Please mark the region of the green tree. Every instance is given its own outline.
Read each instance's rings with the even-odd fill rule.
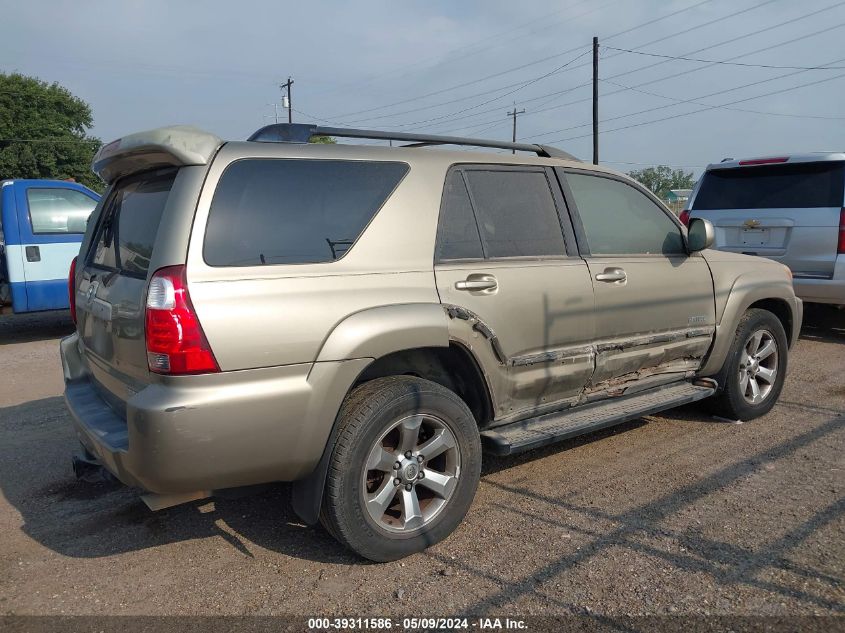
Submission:
[[[57,83],[49,84],[41,80],[16,73],[8,74],[0,73],[0,178],[26,178],[73,179],[101,192],[104,183],[90,170],[91,161],[101,142],[87,133],[94,122],[90,106]]]
[[[655,167],[649,167],[641,170],[631,171],[628,175],[639,182],[661,199],[665,200],[670,190],[675,189],[691,189],[694,185],[693,172],[685,172],[680,169],[673,170],[669,167],[664,165],[660,165]]]

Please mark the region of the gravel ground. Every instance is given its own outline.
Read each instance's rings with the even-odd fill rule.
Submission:
[[[845,613],[845,496],[845,312],[810,307],[780,403],[765,418],[746,424],[719,423],[698,407],[686,407],[515,458],[486,459],[481,485],[469,515],[454,535],[426,552],[392,564],[368,564],[345,551],[320,528],[303,528],[289,508],[286,486],[280,485],[150,513],[133,490],[110,484],[86,484],[74,480],[69,457],[76,444],[63,403],[56,339],[72,329],[66,314],[0,317],[0,591],[0,614],[166,614],[453,615],[457,613],[596,614],[828,615]]]

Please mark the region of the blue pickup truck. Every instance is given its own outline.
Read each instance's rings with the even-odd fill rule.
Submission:
[[[0,313],[10,310],[15,313],[65,309],[69,306],[67,286],[68,271],[72,260],[78,253],[88,219],[100,199],[97,193],[77,183],[65,181],[16,179],[0,181]]]

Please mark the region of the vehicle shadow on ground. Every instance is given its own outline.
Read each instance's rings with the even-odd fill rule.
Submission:
[[[62,555],[81,558],[94,558],[141,550],[181,541],[218,536],[246,556],[253,557],[252,549],[256,546],[294,557],[325,563],[359,564],[365,562],[341,546],[319,526],[311,527],[303,525],[290,506],[288,484],[276,484],[226,492],[211,499],[197,501],[156,512],[149,510],[140,498],[141,491],[115,482],[88,483],[76,479],[71,468],[71,454],[78,447],[62,397],[54,397],[0,409],[0,490],[23,518],[23,531],[38,542]],[[571,449],[646,425],[645,419],[635,421],[514,457],[484,457],[484,476],[553,454]]]
[[[838,309],[831,306],[819,304],[804,304],[804,315],[800,338],[823,342],[845,344],[845,309]]]
[[[88,484],[74,480],[68,456],[75,443],[62,398],[55,397],[0,409],[0,484],[4,496],[23,517],[23,531],[39,543],[62,555],[80,558],[98,558],[195,539],[219,536],[246,557],[256,557],[256,547],[315,562],[354,565],[366,562],[341,547],[323,529],[303,527],[291,509],[286,485],[265,486],[239,498],[228,495],[151,513],[139,498],[139,491],[116,484]],[[743,585],[796,599],[811,607],[845,612],[841,604],[825,596],[812,586],[786,586],[776,575],[760,573],[767,569],[799,576],[835,589],[842,580],[788,559],[790,551],[845,516],[845,498],[841,497],[817,510],[810,518],[791,526],[779,536],[752,549],[724,540],[715,540],[695,531],[673,531],[665,525],[666,519],[696,505],[710,495],[724,491],[759,470],[763,464],[778,462],[844,428],[845,416],[839,414],[783,442],[725,466],[715,472],[626,511],[616,512],[546,494],[522,483],[504,483],[488,476],[484,483],[506,493],[494,503],[497,511],[525,514],[525,510],[508,504],[508,494],[531,499],[537,509],[532,519],[565,532],[582,534],[590,539],[590,544],[544,563],[524,580],[510,581],[475,566],[471,559],[445,557],[433,549],[424,554],[464,573],[495,581],[498,587],[466,609],[467,613],[481,613],[529,594],[536,596],[537,586],[615,548],[623,547],[661,560],[687,573],[706,574],[722,585]],[[640,427],[648,422],[641,420],[520,456],[487,460],[484,475]],[[601,532],[555,518],[545,506],[616,527]],[[681,549],[665,550],[642,536],[677,538]],[[673,412],[673,418],[701,419],[701,411],[692,406]],[[571,606],[545,593],[541,599],[558,608]]]
[[[0,345],[33,342],[37,341],[55,339],[69,335],[73,332],[74,326],[68,310],[25,314],[12,314],[0,316]]]
[[[4,497],[23,516],[23,532],[41,544],[62,555],[83,558],[96,558],[155,547],[175,542],[217,536],[225,540],[246,556],[252,557],[255,545],[295,557],[330,563],[356,563],[361,561],[343,548],[320,527],[310,528],[300,524],[289,503],[289,487],[282,484],[258,487],[154,512],[150,511],[140,498],[141,491],[115,483],[88,483],[76,480],[71,467],[71,454],[78,447],[62,397],[54,397],[0,409],[0,488]]]
[[[707,575],[722,586],[743,585],[800,601],[812,609],[822,608],[845,614],[842,602],[823,594],[837,595],[843,579],[789,560],[790,552],[810,539],[818,532],[845,519],[845,497],[839,496],[803,521],[798,521],[772,540],[764,536],[756,548],[742,547],[727,540],[714,540],[695,530],[673,530],[665,525],[665,520],[703,501],[709,496],[739,484],[767,464],[771,465],[845,428],[845,415],[840,414],[779,444],[724,466],[716,472],[626,511],[615,513],[590,505],[570,502],[524,486],[488,480],[487,484],[507,494],[532,499],[537,510],[532,513],[503,501],[494,503],[500,511],[529,516],[534,521],[548,525],[565,533],[577,533],[590,539],[588,544],[544,564],[523,580],[514,582],[473,566],[472,561],[450,561],[431,550],[427,554],[438,561],[457,566],[465,573],[492,581],[500,588],[474,603],[465,610],[470,613],[483,613],[529,594],[537,597],[537,587],[583,565],[612,549],[625,548],[662,561],[686,573]],[[563,521],[551,517],[561,509],[568,515],[600,524],[610,523],[616,527],[606,531],[579,527],[579,520]],[[797,575],[806,581],[801,589],[783,584],[781,574]],[[566,609],[571,606],[545,593],[541,598],[553,607]],[[670,550],[648,542],[675,538],[680,546]]]

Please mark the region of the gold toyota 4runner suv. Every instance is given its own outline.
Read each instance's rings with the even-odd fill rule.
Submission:
[[[69,274],[75,333],[61,341],[66,400],[84,450],[74,458],[77,471],[103,466],[124,483],[146,489],[145,501],[154,509],[208,496],[216,490],[275,481],[292,482],[293,508],[306,523],[321,522],[338,540],[366,558],[384,562],[416,552],[447,537],[465,517],[479,482],[483,450],[500,455],[517,453],[704,398],[723,416],[747,420],[768,413],[782,390],[789,348],[797,339],[803,315],[788,268],[771,260],[712,250],[713,228],[707,220],[693,220],[688,231],[659,200],[634,181],[607,169],[583,163],[553,147],[483,140],[295,125],[270,125],[243,142],[228,142],[191,127],[169,127],[127,136],[102,147],[92,167],[108,184]],[[309,144],[314,135],[406,141],[403,147]],[[515,149],[519,154],[443,150],[426,146],[450,145]]]

